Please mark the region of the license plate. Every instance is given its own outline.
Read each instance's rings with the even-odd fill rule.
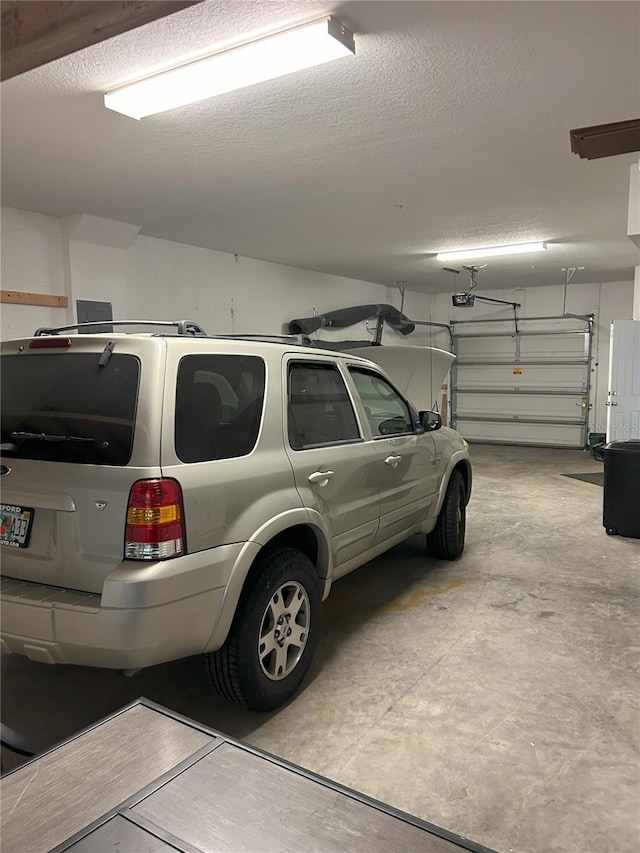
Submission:
[[[23,548],[27,548],[34,514],[34,509],[15,505],[5,504],[0,504],[0,544],[7,546]]]

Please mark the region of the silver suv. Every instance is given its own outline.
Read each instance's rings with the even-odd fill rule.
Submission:
[[[452,560],[464,551],[465,509],[472,489],[467,443],[434,413],[417,411],[401,389],[375,362],[348,353],[315,348],[297,340],[208,337],[195,323],[152,324],[161,331],[104,334],[79,326],[40,330],[31,338],[2,344],[2,492],[0,540],[2,544],[2,651],[49,663],[66,663],[132,670],[204,652],[214,685],[224,697],[245,707],[266,710],[284,703],[304,679],[318,642],[321,606],[334,581],[417,532],[425,533],[430,554]]]

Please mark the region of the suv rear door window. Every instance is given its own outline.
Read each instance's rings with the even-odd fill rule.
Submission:
[[[414,426],[409,408],[404,400],[392,386],[381,376],[373,372],[351,367],[349,369],[363,404],[374,438],[384,436],[415,432]]]
[[[289,367],[288,388],[288,435],[292,449],[298,450],[330,444],[354,442],[362,440],[360,434],[354,410],[343,379],[337,367],[331,364],[305,363],[291,363]]]
[[[133,355],[114,353],[104,367],[99,366],[100,353],[67,353],[32,355],[5,355],[0,358],[2,393],[1,437],[4,452],[12,457],[48,461],[120,466],[128,463],[131,455],[140,370],[139,360]]]
[[[178,458],[184,462],[199,462],[239,457],[250,453],[256,445],[263,408],[266,371],[264,361],[257,356],[224,355],[187,355],[181,359],[178,369],[175,416],[175,447]]]

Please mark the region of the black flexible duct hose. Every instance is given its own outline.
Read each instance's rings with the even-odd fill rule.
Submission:
[[[415,325],[403,314],[397,309],[390,305],[384,304],[370,304],[341,309],[313,317],[290,320],[288,328],[291,334],[309,334],[321,328],[344,328],[373,317],[381,317],[391,326],[404,335],[409,334],[415,330]]]

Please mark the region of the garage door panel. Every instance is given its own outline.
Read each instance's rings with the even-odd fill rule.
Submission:
[[[548,335],[550,336],[523,336],[520,341],[520,355],[522,359],[540,357],[547,359],[556,358],[584,359],[584,335],[570,336]]]
[[[452,424],[468,439],[501,443],[551,445],[571,447],[585,447],[588,425],[591,336],[593,318],[549,317],[533,321],[518,319],[517,334],[512,320],[469,322],[454,327],[454,349],[457,359],[452,370],[451,393]]]
[[[473,389],[483,388],[492,389],[525,389],[546,391],[550,389],[564,390],[574,392],[583,388],[584,367],[580,365],[541,365],[519,364],[515,362],[507,365],[484,365],[480,363],[472,365],[458,364],[456,368],[458,390],[460,394]]]
[[[458,338],[458,358],[463,359],[484,360],[497,359],[509,359],[513,357],[514,349],[514,343],[513,339],[508,337],[486,338],[474,338],[466,339]]]
[[[517,329],[512,315],[501,318],[494,317],[483,320],[478,319],[451,321],[455,328],[455,333],[461,336],[481,335],[491,337],[496,337],[500,335],[513,335],[517,331],[529,334],[556,334],[565,332],[575,334],[580,331],[588,331],[589,320],[587,316],[581,317],[551,317],[527,318],[519,317],[517,321]],[[471,317],[474,312],[470,312]]]
[[[511,360],[519,355],[519,359],[566,359],[582,362],[585,357],[584,346],[584,335],[571,336],[547,335],[528,336],[524,334],[516,339],[515,335],[510,337],[482,338],[471,337],[465,340],[462,336],[458,338],[458,358],[462,360]],[[516,340],[518,344],[516,350]]]
[[[574,421],[579,419],[582,404],[579,396],[572,397],[564,396],[542,395],[490,394],[466,393],[459,398],[456,410],[458,416],[467,418],[472,415],[493,416],[498,412],[510,412],[513,416],[542,418],[549,417],[555,420],[559,418],[567,418]]]
[[[538,446],[542,445],[578,448],[582,447],[580,427],[568,424],[522,423],[515,422],[503,423],[476,421],[461,418],[457,424],[457,428],[464,438],[471,442],[496,443]]]

